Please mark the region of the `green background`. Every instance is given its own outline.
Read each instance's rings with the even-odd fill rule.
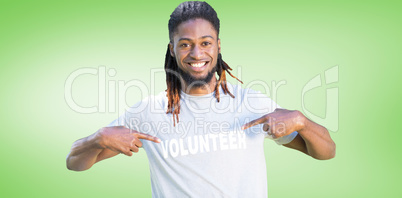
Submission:
[[[270,83],[285,80],[286,84],[278,89],[276,101],[283,107],[302,110],[301,93],[304,85],[314,77],[335,66],[339,66],[339,82],[313,90],[306,95],[305,107],[319,116],[325,116],[326,89],[332,87],[339,89],[339,119],[329,120],[338,125],[338,130],[330,133],[337,145],[337,154],[334,159],[326,161],[315,160],[299,152],[288,149],[267,140],[266,144],[268,192],[270,198],[295,197],[401,197],[401,169],[400,140],[402,136],[399,128],[401,107],[400,101],[402,36],[401,20],[402,4],[397,1],[296,1],[214,1],[209,3],[216,9],[221,20],[222,57],[234,69],[233,73],[241,78],[246,85],[254,80],[263,80]],[[80,68],[96,68],[103,66],[116,69],[116,76],[107,76],[108,82],[127,82],[136,78],[150,86],[150,68],[162,68],[168,40],[167,23],[171,12],[181,1],[67,1],[63,2],[47,1],[4,1],[0,2],[0,44],[1,130],[0,197],[151,197],[151,191],[147,159],[143,150],[131,158],[121,155],[95,165],[90,170],[82,172],[67,171],[65,164],[65,159],[73,142],[94,132],[99,128],[106,125],[118,116],[117,111],[82,114],[71,109],[64,99],[64,84],[71,73]],[[97,106],[97,75],[82,75],[74,81],[72,94],[76,102],[83,106]],[[128,104],[133,104],[143,97],[136,88],[129,88],[126,99]],[[165,90],[164,74],[158,73],[155,83],[156,93]]]

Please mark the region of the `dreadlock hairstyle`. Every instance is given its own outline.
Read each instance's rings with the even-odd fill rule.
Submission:
[[[188,1],[180,4],[173,12],[170,16],[170,19],[168,25],[170,43],[173,43],[173,35],[181,23],[193,19],[201,18],[210,22],[219,36],[220,21],[214,9],[206,2],[194,1]],[[174,126],[176,122],[179,122],[178,114],[180,113],[180,105],[181,91],[184,86],[183,81],[179,73],[179,69],[175,57],[171,56],[169,45],[168,46],[165,59],[165,67],[167,88],[168,106],[167,113],[172,113]],[[220,99],[219,86],[221,86],[224,94],[228,94],[234,99],[234,95],[230,93],[227,87],[226,76],[226,71],[231,76],[240,82],[243,83],[243,82],[231,74],[229,70],[232,70],[226,62],[222,60],[222,56],[219,52],[217,62],[216,69],[219,79],[215,87],[215,97],[219,103]]]

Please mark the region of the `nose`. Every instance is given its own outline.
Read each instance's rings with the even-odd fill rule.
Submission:
[[[190,56],[190,57],[197,60],[202,58],[203,51],[202,50],[198,45],[196,45],[191,49]]]

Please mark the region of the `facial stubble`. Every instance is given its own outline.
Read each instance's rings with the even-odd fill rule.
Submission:
[[[215,65],[212,70],[208,72],[208,73],[205,77],[201,78],[196,78],[189,73],[184,71],[179,67],[178,68],[181,79],[184,80],[184,81],[187,86],[191,86],[191,88],[199,88],[204,87],[204,86],[209,84],[214,76],[215,76],[216,69],[216,65]]]

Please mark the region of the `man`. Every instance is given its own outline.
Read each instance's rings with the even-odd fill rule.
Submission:
[[[282,109],[274,102],[259,92],[232,85],[226,82],[226,74],[232,69],[222,60],[219,33],[219,20],[216,13],[211,6],[204,2],[184,2],[175,9],[169,21],[169,33],[170,41],[166,54],[165,65],[167,88],[166,92],[145,99],[126,111],[123,115],[108,126],[100,129],[95,133],[74,143],[67,159],[67,167],[72,170],[80,171],[89,169],[93,164],[121,153],[130,156],[142,146],[147,154],[151,171],[152,193],[155,197],[267,197],[267,184],[265,159],[263,145],[265,137],[273,138],[277,143],[303,152],[317,159],[329,159],[335,156],[335,145],[325,128],[311,121],[298,111]],[[214,77],[216,72],[219,78]]]

